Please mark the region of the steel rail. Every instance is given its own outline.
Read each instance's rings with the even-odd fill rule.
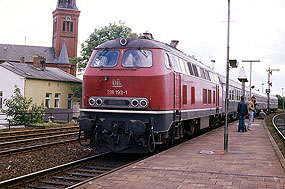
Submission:
[[[105,152],[107,153],[104,153],[96,155],[78,160],[68,163],[50,168],[32,173],[18,177],[7,180],[0,182],[0,188],[12,188],[19,185],[29,182],[30,182],[42,176],[54,173],[59,172],[65,169],[71,168],[73,167],[94,159],[99,157],[102,156],[109,154],[109,152]]]
[[[279,114],[274,116],[272,120],[273,125],[275,129],[283,139],[285,142],[285,137],[283,133],[279,130],[278,125],[277,127],[274,120],[277,119],[275,118],[281,115],[284,115],[285,118],[285,114],[283,113],[284,114]]]
[[[74,132],[72,133],[64,134],[51,136],[45,137],[36,138],[28,139],[13,141],[6,142],[0,143],[0,147],[10,146],[20,144],[31,142],[41,141],[51,139],[57,138],[70,136],[74,135],[78,135],[78,132]]]
[[[78,187],[89,182],[102,177],[106,175],[110,174],[114,172],[129,166],[143,160],[144,159],[148,158],[150,156],[147,156],[131,162],[121,166],[113,169],[109,171],[106,171],[106,172],[96,176],[92,178],[87,179],[83,181],[68,187],[66,188],[69,189],[70,189]]]
[[[17,131],[1,132],[0,131],[0,136],[5,135],[3,136],[7,135],[10,135],[22,133],[33,133],[42,132],[46,132],[54,130],[62,130],[74,128],[79,128],[79,126],[71,126],[67,127],[58,127],[54,128],[40,129],[23,130]]]
[[[78,129],[77,127],[75,131],[75,128],[74,129],[66,130],[62,130],[55,132],[47,132],[41,133],[43,132],[30,134],[24,135],[17,135],[2,137],[0,137],[0,141],[2,142],[3,141],[13,141],[25,138],[29,138],[42,136],[58,134],[64,133],[79,132],[79,127]]]
[[[57,142],[53,142],[42,144],[30,146],[17,148],[16,149],[12,149],[1,151],[0,152],[0,157],[1,157],[5,155],[9,155],[14,153],[26,151],[36,149],[45,147],[50,146],[62,144],[68,143],[70,142],[74,142],[78,140],[79,139],[72,139],[68,140],[65,140]]]

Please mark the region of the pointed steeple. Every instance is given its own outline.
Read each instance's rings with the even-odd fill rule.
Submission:
[[[58,0],[57,6],[56,9],[70,9],[78,11],[78,9],[76,5],[76,0]]]
[[[65,40],[63,42],[62,48],[60,54],[58,58],[58,63],[67,64],[69,64],[69,59],[67,50]]]

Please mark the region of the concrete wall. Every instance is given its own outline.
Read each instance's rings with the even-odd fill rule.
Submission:
[[[28,98],[32,97],[33,99],[33,103],[37,103],[39,106],[43,102],[45,106],[46,93],[51,93],[50,108],[55,108],[55,94],[58,93],[60,94],[59,101],[59,108],[68,108],[68,94],[73,94],[73,90],[72,92],[71,86],[76,86],[79,84],[75,83],[56,81],[51,81],[35,79],[28,79],[27,77],[25,84],[25,96]],[[76,99],[73,95],[72,100],[72,104],[74,103],[73,102],[77,101],[77,97]]]
[[[18,75],[0,66],[0,91],[4,92],[3,93],[2,108],[3,109],[7,109],[7,108],[3,103],[4,103],[4,99],[10,99],[11,97],[14,93],[15,87],[13,86],[17,85],[20,90],[22,95],[24,95],[24,86],[25,78]],[[6,118],[6,116],[2,115],[1,109],[0,111],[0,123],[7,122],[3,120]]]

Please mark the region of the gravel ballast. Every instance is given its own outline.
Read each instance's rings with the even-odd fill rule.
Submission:
[[[27,174],[60,165],[77,160],[94,155],[99,154],[88,147],[83,147],[77,142],[73,142],[73,143],[56,146],[48,147],[28,152],[24,152],[20,154],[14,154],[6,156],[0,158],[0,181],[6,180]]]

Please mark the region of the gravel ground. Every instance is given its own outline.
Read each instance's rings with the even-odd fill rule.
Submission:
[[[57,146],[53,146],[52,148],[46,148],[28,152],[25,152],[21,154],[15,154],[3,157],[0,158],[0,181],[9,179],[30,173],[45,169],[66,163],[80,159],[97,154],[98,153],[87,147],[82,147],[78,142],[74,142],[74,143]]]
[[[285,113],[285,111],[279,111],[275,113],[270,114],[265,117],[265,122],[271,134],[278,146],[280,150],[284,157],[285,157],[285,144],[283,140],[280,136],[275,129],[273,125],[272,120],[274,116],[281,113]]]

